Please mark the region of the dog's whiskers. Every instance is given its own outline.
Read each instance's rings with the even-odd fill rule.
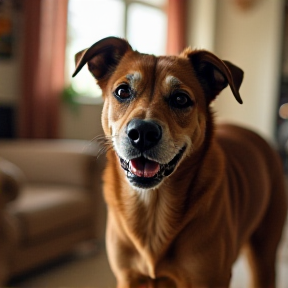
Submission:
[[[97,153],[96,158],[98,159],[101,155],[106,153],[111,149],[113,148],[113,138],[116,136],[107,136],[103,134],[99,135],[98,135],[95,137],[90,141],[91,143],[96,142],[100,147]]]

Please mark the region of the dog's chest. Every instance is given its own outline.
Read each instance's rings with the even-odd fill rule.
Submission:
[[[126,228],[125,234],[126,232],[130,237],[135,246],[140,258],[145,262],[150,262],[148,265],[155,267],[160,259],[164,256],[177,232],[179,225],[180,216],[173,208],[172,202],[177,205],[177,201],[171,198],[171,196],[168,191],[152,190],[150,191],[145,191],[146,195],[138,195],[137,200],[134,200],[130,205],[126,207],[124,219]],[[151,266],[148,270],[152,270]]]

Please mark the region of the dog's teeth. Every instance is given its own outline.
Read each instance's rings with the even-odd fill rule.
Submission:
[[[128,166],[127,160],[126,162],[124,159],[120,158],[120,162],[122,167],[124,170],[128,170],[129,167]]]

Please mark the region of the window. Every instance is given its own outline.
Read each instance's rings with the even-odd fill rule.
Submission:
[[[66,82],[70,84],[77,94],[83,96],[99,97],[101,92],[87,68],[82,70],[75,78],[71,78],[75,67],[74,58],[75,53],[91,46],[92,44],[105,37],[112,36],[124,37],[128,40],[133,48],[142,52],[158,55],[165,54],[167,27],[167,19],[165,9],[167,0],[140,0],[136,1],[128,0],[69,0],[68,11],[68,28],[66,58]]]

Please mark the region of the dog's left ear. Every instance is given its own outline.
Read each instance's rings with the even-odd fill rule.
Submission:
[[[208,103],[215,99],[218,94],[229,84],[232,92],[236,100],[241,104],[243,103],[239,91],[243,78],[244,72],[239,68],[231,63],[227,61],[223,61],[213,54],[207,51],[203,50],[197,50],[191,51],[190,49],[186,49],[182,54],[190,59],[197,75],[200,79],[202,85],[208,98]]]
[[[113,72],[123,56],[127,51],[132,49],[128,42],[123,39],[115,37],[108,37],[99,41],[94,44],[89,48],[79,52],[75,55],[75,59],[76,65],[75,71],[72,76],[75,77],[87,62],[89,70],[97,80],[102,79],[109,75]]]

